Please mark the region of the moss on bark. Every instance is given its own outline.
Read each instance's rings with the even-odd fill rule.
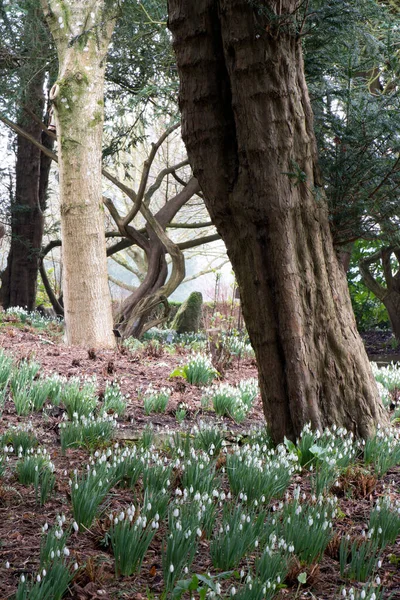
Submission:
[[[203,300],[201,292],[192,292],[186,301],[181,306],[177,313],[171,326],[174,329],[179,333],[197,332],[199,331]]]

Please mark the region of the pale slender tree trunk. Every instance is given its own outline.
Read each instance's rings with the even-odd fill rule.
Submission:
[[[63,291],[67,344],[106,348],[115,346],[110,294],[108,286],[101,170],[104,105],[104,85],[105,59],[114,24],[114,14],[110,12],[113,3],[102,0],[42,0],[43,9],[56,44],[59,61],[59,76],[50,93],[55,108],[60,174],[61,232],[62,237]]]
[[[362,342],[357,331],[344,273],[337,260],[331,238],[326,204],[319,182],[311,108],[304,76],[301,45],[296,29],[295,10],[299,3],[293,0],[249,2],[245,0],[169,0],[169,24],[173,37],[181,83],[180,96],[183,136],[194,173],[203,191],[210,215],[226,245],[239,286],[245,321],[257,359],[264,412],[274,440],[297,437],[307,422],[319,430],[336,423],[364,437],[372,434],[377,424],[387,422]]]

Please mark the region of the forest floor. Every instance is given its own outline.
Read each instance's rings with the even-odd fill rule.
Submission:
[[[390,330],[372,330],[363,332],[361,334],[367,353],[372,360],[384,360],[390,362],[392,357],[398,361],[400,354],[400,350]]]
[[[256,399],[250,414],[240,425],[228,417],[219,417],[201,405],[202,390],[181,378],[170,379],[169,375],[187,355],[187,351],[180,349],[171,355],[165,347],[149,347],[133,353],[124,348],[90,354],[84,350],[66,348],[56,327],[38,332],[32,327],[11,321],[0,326],[0,347],[19,361],[33,358],[41,364],[41,376],[56,373],[68,377],[97,377],[100,396],[107,382],[117,380],[124,395],[129,397],[124,417],[119,417],[113,443],[130,446],[139,442],[145,426],[154,425],[156,445],[161,456],[171,457],[168,441],[174,431],[189,431],[201,421],[213,422],[223,429],[228,446],[242,436],[247,437],[252,429],[261,429],[264,423],[260,398]],[[46,448],[55,467],[56,483],[53,493],[43,506],[37,505],[34,487],[20,484],[15,469],[17,457],[11,455],[0,481],[0,600],[13,599],[21,576],[34,576],[38,571],[43,524],[54,525],[57,515],[65,514],[67,524],[73,522],[69,481],[75,469],[83,470],[91,452],[83,447],[61,451],[59,429],[63,411],[59,406],[45,406],[42,411],[23,416],[17,416],[13,401],[7,397],[0,422],[0,436],[12,427],[31,422],[41,448]],[[71,558],[78,566],[66,596],[80,600],[120,599],[141,600],[162,598],[164,587],[162,564],[164,523],[153,538],[139,574],[116,578],[112,550],[106,545],[110,511],[118,511],[141,498],[140,482],[134,488],[114,487],[93,525],[78,532],[72,529],[68,543]],[[330,491],[338,498],[339,511],[334,523],[334,534],[320,561],[307,566],[294,560],[277,598],[291,600],[299,599],[332,600],[340,597],[342,585],[349,587],[352,582],[341,577],[339,570],[339,546],[341,537],[348,534],[355,539],[360,539],[361,532],[366,529],[369,515],[377,500],[390,489],[391,499],[400,502],[400,466],[393,466],[384,476],[379,477],[360,463],[348,469]],[[376,573],[385,589],[382,598],[400,599],[400,536],[395,543],[385,548],[381,555],[382,564]],[[173,390],[165,413],[145,415],[139,389],[145,390],[150,383],[157,389],[167,385]],[[234,358],[222,381],[232,384],[257,376],[255,361]],[[219,573],[212,565],[209,551],[210,541],[201,537],[189,574]],[[234,584],[239,589],[243,579],[239,571],[249,569],[253,559],[250,555],[235,567],[235,572],[228,581],[221,580],[221,597],[229,598]],[[305,493],[310,493],[310,471],[303,470],[293,474],[288,490],[300,485]],[[187,413],[182,425],[176,421],[176,411],[183,402],[187,405]],[[219,489],[230,490],[222,468]],[[182,474],[176,473],[170,483],[175,492]],[[181,598],[200,598],[199,594],[193,591]],[[304,585],[297,577],[306,574]],[[355,588],[361,589],[361,584],[354,582]]]

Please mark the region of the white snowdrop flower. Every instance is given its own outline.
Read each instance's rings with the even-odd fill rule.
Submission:
[[[171,563],[169,567],[169,572],[172,573],[174,572],[174,565]]]
[[[79,567],[77,562],[75,562],[74,565],[74,569],[75,571],[78,570]]]
[[[22,574],[20,579],[22,583],[25,583],[25,576]]]
[[[185,566],[184,571],[185,574],[188,574],[189,571],[187,566]]]
[[[175,508],[177,509],[174,509],[173,514],[174,517],[178,517],[179,515],[179,509]]]
[[[380,560],[378,560],[377,567],[380,568],[381,568],[382,564],[382,561]]]
[[[70,552],[68,548],[66,546],[63,551],[64,555],[68,557],[70,554]]]
[[[61,556],[61,553],[59,549],[57,549],[56,554],[58,558]]]
[[[201,537],[202,535],[202,530],[199,528],[197,528],[196,532],[198,537]]]
[[[38,583],[42,582],[41,581],[41,577],[39,573],[36,578]]]
[[[377,585],[380,585],[381,584],[381,580],[379,576],[378,575],[375,579]]]
[[[47,574],[47,573],[46,569],[43,569],[42,571],[42,575],[44,578]]]
[[[237,588],[233,587],[231,589],[230,595],[231,593],[231,597],[232,596],[236,595],[236,589]]]
[[[7,561],[6,560],[5,567],[7,569],[11,568],[10,567],[10,563]]]
[[[240,578],[243,579],[245,575],[245,573],[243,569],[240,571]]]
[[[79,528],[77,523],[75,520],[73,523],[73,529],[76,531],[74,532],[78,532]]]
[[[347,593],[345,588],[343,588],[342,592],[342,596],[345,597],[347,596]]]
[[[362,590],[360,596],[361,599],[364,600],[366,598],[366,594],[365,590]]]

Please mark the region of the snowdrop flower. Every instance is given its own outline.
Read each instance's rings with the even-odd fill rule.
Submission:
[[[171,563],[169,567],[169,572],[172,573],[174,572],[174,565]]]

